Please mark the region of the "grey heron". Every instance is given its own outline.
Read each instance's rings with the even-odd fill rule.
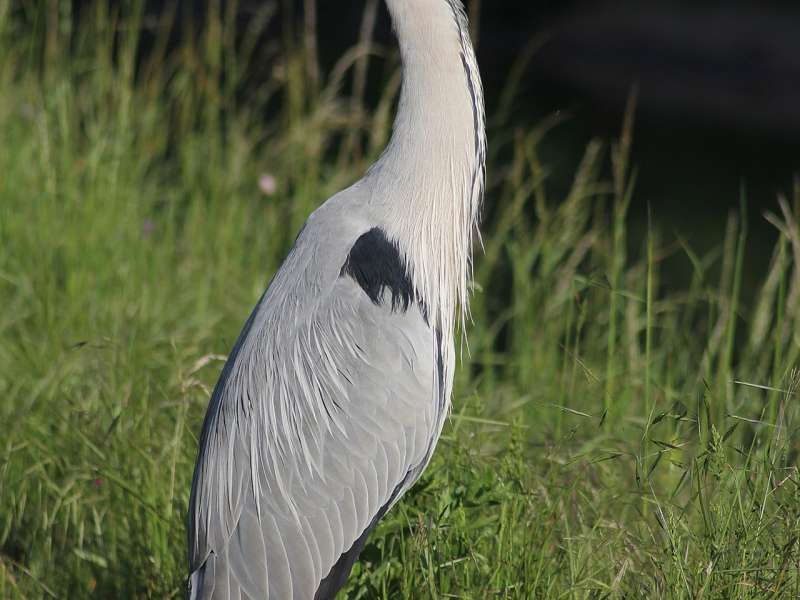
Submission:
[[[245,324],[213,392],[203,426],[191,493],[188,524],[189,596],[198,599],[332,599],[345,582],[369,534],[379,520],[417,480],[431,458],[449,408],[456,359],[454,332],[467,315],[472,241],[476,231],[484,185],[486,142],[482,85],[461,0],[386,0],[400,48],[403,81],[391,138],[384,152],[360,181],[326,201],[308,219],[294,245]]]

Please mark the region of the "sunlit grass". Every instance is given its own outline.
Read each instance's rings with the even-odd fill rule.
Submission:
[[[263,33],[277,13],[268,1],[237,30],[235,3],[209,5],[207,20],[182,24],[178,42],[167,37],[183,17],[167,13],[162,22],[145,22],[136,3],[116,12],[99,1],[74,15],[63,2],[26,10],[0,1],[0,399],[0,598],[181,597],[185,574],[185,515],[197,437],[210,391],[238,331],[311,209],[358,177],[386,142],[399,81],[392,58],[386,64],[384,96],[368,111],[362,99],[368,38],[329,73],[319,73],[308,33],[275,41]],[[765,273],[743,273],[748,227],[736,213],[728,216],[727,235],[705,256],[676,234],[660,230],[657,214],[638,248],[626,212],[636,192],[632,108],[617,140],[589,141],[568,194],[553,198],[540,148],[554,122],[518,129],[504,108],[493,118],[483,253],[477,254],[473,321],[457,379],[453,413],[432,464],[419,483],[376,529],[347,588],[349,598],[787,598],[800,596],[800,490],[797,470],[800,333],[800,188],[788,191],[769,218],[781,235]],[[677,261],[689,275],[679,288],[659,276],[666,261]],[[255,82],[243,78],[250,72],[266,73]]]

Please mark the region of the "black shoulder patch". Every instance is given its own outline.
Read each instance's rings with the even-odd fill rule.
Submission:
[[[404,265],[397,246],[391,242],[381,228],[373,228],[359,237],[353,246],[341,270],[340,275],[352,277],[375,304],[380,304],[385,292],[391,293],[391,310],[407,310],[413,299],[413,287]]]

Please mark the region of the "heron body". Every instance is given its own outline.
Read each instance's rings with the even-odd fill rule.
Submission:
[[[475,231],[484,184],[485,139],[482,88],[460,0],[386,0],[400,45],[403,68],[403,84],[391,140],[380,158],[360,181],[326,201],[309,218],[288,255],[246,323],[215,387],[204,423],[189,505],[189,597],[200,599],[332,599],[344,583],[373,526],[420,476],[432,455],[449,407],[455,361],[454,330],[467,311],[472,238]]]

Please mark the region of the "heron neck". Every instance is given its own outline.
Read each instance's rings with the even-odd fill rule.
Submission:
[[[475,159],[476,117],[476,102],[482,103],[482,98],[476,98],[475,88],[480,82],[465,21],[454,3],[461,0],[387,0],[401,51],[403,82],[391,139],[380,161],[383,168],[408,177],[424,178],[427,183],[447,177],[452,166],[468,168]]]
[[[471,254],[471,240],[478,216],[483,187],[485,144],[482,88],[460,0],[386,0],[400,44],[403,74],[403,82],[392,136],[384,152],[367,177],[373,184],[372,204],[379,219],[403,252],[417,291],[429,304],[435,321],[451,321],[459,306],[466,311]],[[446,333],[452,333],[452,327],[445,326]]]

